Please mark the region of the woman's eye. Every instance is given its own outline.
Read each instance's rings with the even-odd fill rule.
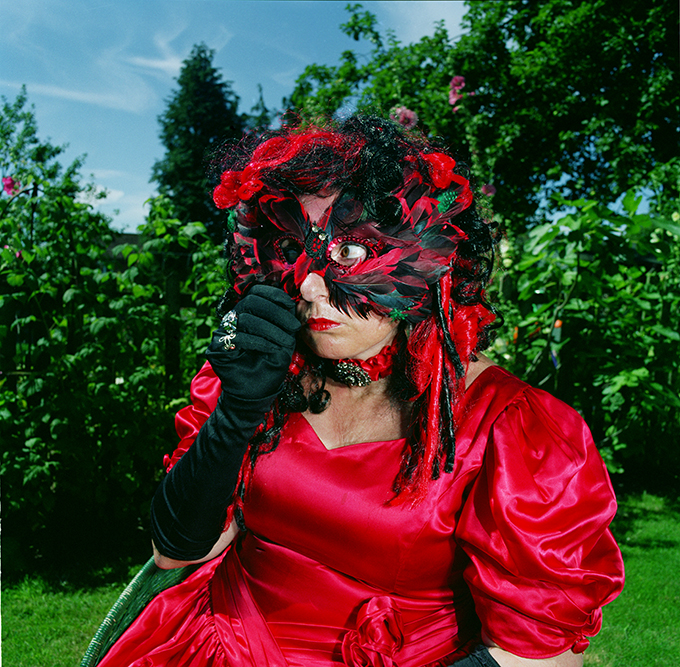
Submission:
[[[294,239],[285,238],[278,241],[278,249],[284,261],[289,264],[294,264],[298,258],[302,253],[302,245]]]
[[[331,249],[330,254],[331,260],[343,266],[352,266],[365,260],[367,256],[367,248],[361,244],[350,242],[340,242]]]

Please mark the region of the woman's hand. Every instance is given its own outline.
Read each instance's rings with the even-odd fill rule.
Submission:
[[[223,321],[231,319],[235,323],[222,326],[215,331],[206,355],[215,373],[220,379],[225,397],[257,400],[276,395],[279,391],[287,373],[295,346],[295,335],[301,326],[295,315],[295,305],[292,299],[279,288],[257,284],[234,308],[233,315],[225,317]]]

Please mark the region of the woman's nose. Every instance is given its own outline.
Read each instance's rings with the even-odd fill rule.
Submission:
[[[308,302],[312,302],[328,298],[329,294],[323,277],[318,273],[310,272],[301,284],[299,289],[302,299]]]

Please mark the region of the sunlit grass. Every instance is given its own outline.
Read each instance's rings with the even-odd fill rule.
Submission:
[[[627,574],[626,587],[620,597],[604,609],[603,630],[593,641],[585,656],[585,667],[646,667],[680,665],[680,504],[647,494],[623,500],[613,528],[622,548]],[[37,577],[27,578],[2,592],[2,650],[3,664],[13,667],[77,667],[95,631],[135,570],[130,570],[128,579],[82,589],[67,583],[49,583]]]
[[[603,628],[586,653],[585,666],[590,667],[643,667],[680,665],[680,507],[675,503],[646,494],[636,498],[629,498],[622,503],[613,528],[615,534],[620,543],[626,568],[626,583],[623,593],[604,610]]]
[[[126,585],[127,580],[88,588],[77,588],[66,582],[50,582],[38,577],[28,578],[5,589],[2,594],[2,664],[13,667],[78,667],[90,641],[106,614]],[[129,574],[130,580],[137,570],[131,570]]]

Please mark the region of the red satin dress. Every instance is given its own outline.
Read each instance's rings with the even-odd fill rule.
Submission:
[[[185,582],[159,595],[104,658],[101,667],[246,667],[326,667],[345,664],[354,667],[415,667],[448,665],[465,655],[479,639],[480,626],[501,647],[523,657],[544,658],[569,650],[583,651],[601,625],[601,608],[623,589],[623,568],[619,551],[607,527],[615,511],[615,501],[606,470],[583,420],[575,411],[543,391],[533,389],[501,368],[491,366],[480,375],[465,394],[465,416],[459,428],[454,471],[432,482],[426,500],[417,506],[388,504],[391,486],[399,468],[404,441],[366,442],[328,451],[302,414],[292,414],[276,451],[259,459],[243,511],[248,529],[224,555],[204,565]],[[192,383],[193,405],[178,413],[177,424],[182,441],[169,465],[182,456],[216,403],[220,382],[206,365]]]

